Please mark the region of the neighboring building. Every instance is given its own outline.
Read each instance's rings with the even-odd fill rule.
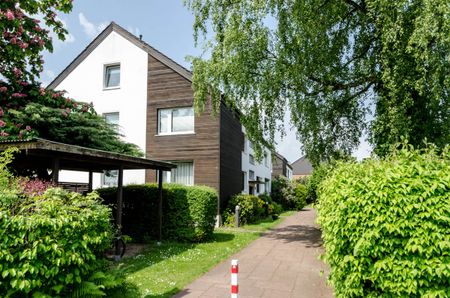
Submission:
[[[293,171],[292,167],[289,163],[285,157],[278,153],[275,153],[273,157],[273,162],[272,179],[273,179],[281,175],[282,175],[291,180],[293,179]]]
[[[310,162],[306,157],[307,156],[303,156],[291,164],[292,165],[293,173],[293,179],[298,179],[307,176],[311,175],[313,170],[312,164]]]
[[[148,158],[173,162],[177,165],[177,169],[164,173],[163,179],[167,182],[174,182],[189,185],[197,184],[211,186],[218,190],[222,209],[229,196],[251,189],[256,193],[270,191],[271,167],[270,152],[266,152],[268,161],[260,165],[253,165],[248,157],[252,150],[248,149],[238,114],[222,105],[219,113],[213,117],[211,108],[208,104],[204,112],[200,115],[194,114],[193,103],[192,76],[191,72],[116,24],[112,22],[104,31],[100,33],[72,63],[50,84],[49,88],[67,91],[69,96],[82,101],[92,101],[97,112],[104,115],[108,121],[119,124],[120,131],[126,141],[137,144]],[[124,173],[124,184],[135,183],[156,182],[156,171],[132,171]],[[94,176],[94,187],[110,186],[114,181],[114,170],[106,174]],[[81,177],[79,173],[66,173],[59,175],[72,181],[77,177]],[[254,174],[254,178],[250,177],[251,170]],[[241,178],[247,174],[246,180]],[[257,178],[262,183],[256,183]]]
[[[246,138],[245,139],[244,148],[242,152],[242,178],[243,184],[242,193],[249,194],[257,195],[271,192],[271,183],[272,163],[271,152],[265,148],[262,159],[259,163],[255,158],[255,153],[253,149],[252,143]],[[245,133],[245,130],[242,131]]]

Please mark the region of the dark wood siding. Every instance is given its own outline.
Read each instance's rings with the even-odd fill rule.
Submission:
[[[273,179],[278,176],[282,175],[286,177],[287,173],[286,172],[286,167],[287,165],[284,159],[281,158],[275,154],[273,155],[274,157],[272,167],[272,179]]]
[[[207,107],[204,113],[195,116],[195,134],[181,135],[157,136],[157,110],[161,108],[171,108],[189,106],[193,106],[193,91],[191,86],[191,82],[162,63],[150,55],[149,57],[148,76],[147,130],[146,147],[146,153],[148,158],[167,161],[193,161],[194,165],[194,183],[198,185],[208,185],[220,191],[219,170],[219,153],[220,121],[219,116],[213,117],[211,111],[211,106]],[[148,170],[146,174],[146,182],[156,182],[156,175],[155,171]]]
[[[242,167],[242,152],[244,144],[244,133],[243,135],[240,122],[235,114],[233,113],[223,105],[221,107],[220,125],[221,123],[220,138],[220,187],[221,209],[225,208],[230,196],[241,192],[243,188]]]

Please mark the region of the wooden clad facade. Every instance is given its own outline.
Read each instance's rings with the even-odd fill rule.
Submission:
[[[147,81],[145,148],[146,158],[176,162],[193,162],[193,183],[199,185],[206,185],[214,188],[218,191],[221,201],[218,207],[225,207],[227,200],[230,196],[241,192],[243,188],[242,159],[242,152],[244,144],[244,138],[241,125],[237,115],[224,106],[221,106],[220,112],[213,116],[211,106],[206,107],[205,112],[194,117],[194,132],[183,134],[170,134],[158,135],[158,110],[193,106],[192,76],[191,72],[115,23],[113,22],[102,31],[74,61],[50,84],[50,88],[55,88],[73,71],[113,32],[118,34],[145,52],[143,62],[148,56]],[[145,182],[157,182],[156,172],[152,170],[145,170]],[[136,100],[131,96],[122,100]],[[124,65],[128,57],[123,57]]]
[[[242,164],[242,152],[244,148],[244,143],[245,139],[238,116],[223,105],[221,106],[220,121],[220,183],[221,209],[226,208],[227,198],[242,191],[244,187],[243,183]]]
[[[287,177],[287,170],[288,166],[290,169],[291,167],[286,159],[281,155],[277,153],[276,152],[273,156],[272,167],[272,179],[273,179],[281,175]]]
[[[193,106],[193,91],[191,86],[191,82],[173,70],[150,55],[149,54],[148,72],[147,128],[146,151],[147,157],[160,160],[173,161],[192,161],[194,168],[194,183],[213,187],[218,190],[220,189],[219,159],[220,133],[220,115],[214,117],[211,112],[211,108],[207,107],[206,111],[200,115],[196,115],[194,121],[194,134],[168,135],[158,136],[158,109],[166,108],[189,107]],[[156,182],[156,175],[155,171],[147,171],[146,178],[146,182]]]

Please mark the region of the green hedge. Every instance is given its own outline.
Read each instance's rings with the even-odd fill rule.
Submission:
[[[186,241],[199,241],[207,238],[211,236],[214,229],[218,198],[216,191],[210,187],[202,186],[185,186],[174,184],[164,184],[163,189],[163,237],[166,239],[172,239]],[[144,242],[150,240],[157,239],[159,230],[158,211],[158,186],[155,184],[146,184],[144,185],[131,185],[123,187],[123,213],[122,222],[123,228],[122,232],[138,242]],[[97,189],[100,196],[109,204],[115,206],[117,189],[115,188]]]
[[[241,224],[246,224],[253,223],[267,216],[269,211],[268,208],[273,209],[273,206],[265,206],[265,201],[259,197],[252,195],[244,194],[240,194],[234,196],[229,200],[228,207],[224,212],[223,216],[224,220],[224,224],[228,226],[234,226],[235,222],[234,215],[236,206],[239,205],[240,207],[239,215]]]
[[[358,163],[338,163],[337,167],[321,185],[319,193],[319,222],[323,231],[324,244],[326,249],[325,259],[331,266],[330,278],[335,290],[337,297],[450,297],[450,155],[448,146],[441,155],[430,149],[421,152],[413,149],[403,149],[383,160],[373,159]]]
[[[84,197],[76,193],[71,193],[58,189],[49,189],[41,196],[32,198],[20,197],[14,202],[9,197],[5,202],[1,193],[0,199],[3,203],[0,209],[0,296],[27,297],[31,294],[41,297],[69,297],[77,293],[85,293],[101,295],[104,287],[93,282],[96,277],[105,278],[104,274],[97,271],[102,269],[103,252],[112,244],[112,231],[110,223],[111,210],[99,202],[98,196],[94,193]]]

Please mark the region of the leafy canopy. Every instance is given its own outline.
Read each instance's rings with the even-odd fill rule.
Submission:
[[[396,143],[404,135],[413,145],[420,145],[425,138],[441,147],[449,142],[450,116],[449,91],[450,79],[450,7],[447,0],[414,0],[410,1],[370,0],[325,0],[317,1],[295,0],[236,0],[232,1],[186,0],[185,4],[191,9],[195,17],[194,29],[196,42],[203,36],[206,53],[211,55],[207,58],[193,58],[193,84],[197,109],[202,108],[210,94],[217,108],[223,92],[228,102],[242,111],[242,121],[250,138],[258,144],[264,143],[264,137],[273,143],[275,132],[284,128],[279,121],[289,108],[301,142],[309,158],[314,164],[351,153],[357,146],[363,132],[368,130],[372,144],[380,154],[386,145]],[[374,121],[368,122],[368,114],[375,107]]]

